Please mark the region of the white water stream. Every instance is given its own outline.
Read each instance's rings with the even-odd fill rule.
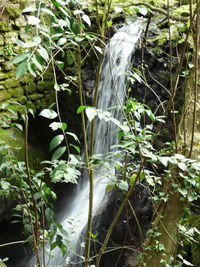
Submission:
[[[124,102],[126,93],[126,75],[130,65],[131,58],[134,52],[135,47],[139,40],[144,26],[144,20],[137,20],[137,21],[123,27],[113,36],[105,50],[99,89],[99,95],[98,108],[105,110],[108,108],[115,106],[122,106]],[[80,237],[87,223],[88,213],[88,193],[89,183],[87,178],[81,177],[85,180],[73,196],[70,204],[63,205],[62,209],[59,212],[57,221],[61,224],[66,231],[71,232],[71,239],[72,249],[75,253],[82,242]],[[107,122],[101,120],[96,123],[95,132],[95,154],[105,154],[110,151],[112,145],[117,144],[117,135],[116,126],[111,122]],[[95,174],[94,196],[93,211],[93,215],[101,214],[109,200],[105,191],[110,174],[100,169]],[[78,264],[72,265],[66,264],[66,260],[71,254],[63,257],[59,249],[54,249],[52,253],[53,257],[50,261],[46,260],[46,265],[48,261],[48,267],[65,266],[79,266]],[[110,111],[113,117],[119,120],[122,120],[122,110],[118,109],[112,109]],[[35,261],[32,257],[27,264],[20,265],[23,267],[33,267]],[[68,221],[73,221],[73,224]]]

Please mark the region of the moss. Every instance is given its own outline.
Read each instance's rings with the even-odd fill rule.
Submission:
[[[17,18],[20,17],[21,13],[21,12],[20,8],[19,8],[15,6],[8,5],[5,9],[7,14],[9,17],[15,19],[13,18]]]
[[[19,103],[23,105],[27,103],[27,100],[26,96],[23,96],[18,99]]]
[[[14,64],[13,64],[9,62],[4,62],[2,65],[2,69],[6,72],[7,72],[11,71],[15,69]]]
[[[21,131],[16,128],[13,127],[8,129],[4,129],[0,128],[0,132],[1,140],[7,145],[11,146],[10,151],[14,156],[16,156],[19,161],[24,161],[25,159],[25,140],[24,135]],[[32,168],[34,168],[38,167],[38,162],[40,162],[44,159],[44,155],[42,151],[37,147],[40,147],[36,144],[36,140],[33,145],[34,146],[29,147],[29,163]],[[0,152],[2,156],[2,154],[8,152],[5,150],[1,150]]]
[[[3,90],[1,91],[0,92],[0,101],[3,101],[9,99],[11,96],[10,92],[6,91],[8,90]]]
[[[4,80],[6,81],[0,82],[0,84],[3,84],[6,89],[8,89],[16,87],[19,85],[19,81],[15,78],[12,78],[8,79]]]
[[[28,95],[33,93],[36,92],[36,86],[35,82],[31,82],[23,86],[24,90]]]
[[[54,83],[53,81],[48,81],[42,82],[44,81],[40,81],[37,83],[37,87],[38,91],[42,91],[41,92],[46,90],[50,90],[53,89]]]
[[[12,27],[9,21],[0,21],[0,32],[8,32],[12,30]]]
[[[38,94],[37,93],[30,95],[29,98],[34,101],[35,100],[37,100],[42,98],[45,96],[42,94]]]
[[[22,87],[19,87],[15,88],[8,90],[10,92],[11,96],[18,99],[24,95],[23,90],[23,88]]]
[[[3,46],[4,44],[4,38],[1,34],[0,36],[0,46]]]
[[[15,72],[13,71],[5,73],[0,73],[0,80],[0,84],[3,84],[1,81],[4,80],[8,79],[12,77],[15,77]]]

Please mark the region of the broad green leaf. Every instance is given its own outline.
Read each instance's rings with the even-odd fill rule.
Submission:
[[[103,53],[102,49],[98,46],[94,46],[94,47],[100,54],[104,54]]]
[[[158,157],[158,159],[166,168],[168,165],[168,163],[170,159],[169,157]]]
[[[57,117],[58,115],[54,110],[50,109],[44,109],[44,111],[43,109],[39,115],[49,119],[53,119]]]
[[[43,59],[44,59],[47,63],[49,59],[49,55],[47,51],[44,47],[40,46],[38,50],[37,48],[37,51]]]
[[[55,91],[60,91],[60,87],[57,82],[55,82],[54,87]]]
[[[62,38],[60,38],[57,43],[57,45],[61,46],[67,43],[67,39],[64,37]]]
[[[28,66],[27,64],[28,70],[31,74],[31,76],[32,74],[35,78],[37,74],[36,72],[35,65],[32,63],[28,62]]]
[[[22,62],[17,66],[16,71],[16,77],[19,78],[23,76],[27,71],[27,61],[26,60]]]
[[[177,191],[182,195],[183,195],[185,198],[188,192],[187,189],[183,188],[177,188]]]
[[[119,181],[119,183],[117,184],[118,188],[122,189],[120,190],[128,191],[129,186],[128,185],[127,181],[124,181],[123,180]]]
[[[32,63],[34,63],[37,68],[41,71],[43,71],[44,67],[45,67],[44,60],[42,59],[43,58],[37,55],[34,55],[32,59]]]
[[[89,108],[89,106],[83,106],[85,105],[81,106],[77,109],[77,114],[79,114],[87,108]]]
[[[33,16],[29,16],[28,19],[28,24],[31,25],[38,25],[40,23],[40,19],[36,18],[38,17]]]
[[[23,131],[23,126],[22,125],[18,123],[14,123],[14,126],[20,130],[21,131]]]
[[[77,152],[80,153],[80,148],[77,146],[73,144],[70,144],[71,147],[74,147]]]
[[[67,128],[67,124],[65,123],[58,122],[54,122],[49,125],[52,129],[53,131],[54,129],[54,131],[59,129],[64,130],[68,129]]]
[[[23,47],[24,47],[24,44],[26,44],[22,41],[16,38],[12,38],[12,41],[16,43],[18,46]]]
[[[86,23],[87,24],[90,26],[91,26],[91,22],[89,16],[88,16],[84,14],[82,17],[82,18]]]
[[[137,176],[138,175],[135,174],[131,175],[130,179],[130,183],[131,185],[135,184]]]
[[[74,15],[82,14],[85,13],[81,10],[76,10],[72,13],[74,13]]]
[[[64,139],[64,136],[62,135],[58,135],[56,136],[51,140],[50,145],[50,151],[51,151],[59,145],[61,144]]]
[[[86,110],[85,111],[88,118],[90,122],[94,119],[97,114],[97,111],[93,108],[89,107],[91,108],[86,108]]]
[[[66,148],[67,147],[63,146],[58,148],[57,149],[54,153],[51,160],[54,161],[52,160],[57,160],[58,159],[63,155],[66,150]]]
[[[75,33],[73,34],[77,34],[76,35],[80,33],[80,28],[78,23],[74,20],[73,21],[71,25],[71,30]]]
[[[20,54],[16,56],[11,59],[11,63],[18,63],[25,60],[25,59],[29,57],[30,53],[22,53],[24,54]]]
[[[148,12],[148,9],[145,7],[142,6],[138,8],[139,13],[143,15],[144,16],[146,16]]]
[[[70,132],[66,132],[66,134],[72,136],[74,139],[76,141],[80,143],[80,142],[76,134]]]
[[[108,184],[106,187],[105,192],[109,192],[115,188],[115,183],[111,183],[113,184]]]
[[[42,6],[41,11],[50,15],[54,17],[55,17],[55,15],[50,9],[46,8],[43,8]]]
[[[64,62],[62,61],[56,60],[55,62],[58,67],[63,68],[64,66]]]
[[[33,12],[37,10],[36,7],[32,6],[29,6],[25,8],[20,12],[24,13],[28,13]]]
[[[178,162],[178,167],[183,171],[187,171],[188,169],[185,163],[180,162],[179,164]]]

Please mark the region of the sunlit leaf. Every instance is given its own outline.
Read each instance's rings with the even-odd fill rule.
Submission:
[[[44,109],[44,111],[43,109],[39,115],[49,119],[53,119],[57,117],[58,115],[54,110],[50,109]]]
[[[90,120],[88,121],[92,121],[95,117],[97,114],[96,110],[93,108],[86,108],[85,113],[86,111],[87,118]]]
[[[11,63],[18,63],[29,57],[30,53],[22,53],[24,54],[20,54],[12,58]]]
[[[86,23],[87,24],[90,26],[91,26],[91,22],[89,16],[88,16],[84,14],[82,17],[82,18]]]
[[[38,25],[40,23],[40,19],[36,18],[38,17],[33,16],[29,16],[28,19],[28,24],[31,25]]]

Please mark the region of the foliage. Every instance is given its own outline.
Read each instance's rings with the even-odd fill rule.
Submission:
[[[100,59],[105,39],[105,29],[113,24],[112,19],[124,10],[133,16],[139,15],[148,16],[154,14],[146,4],[150,1],[143,1],[144,5],[125,1],[113,1],[112,6],[110,1],[98,1],[94,4],[88,1],[82,2],[54,0],[56,1],[37,1],[37,7],[26,7],[22,12],[28,16],[28,23],[22,34],[23,40],[15,39],[16,44],[24,49],[23,53],[15,56],[11,62],[17,64],[15,77],[20,78],[28,72],[35,77],[42,77],[47,69],[51,64],[54,75],[54,87],[56,98],[55,108],[46,108],[39,114],[50,121],[49,127],[56,133],[50,143],[49,149],[52,154],[51,160],[44,161],[40,171],[30,170],[28,156],[24,163],[15,158],[10,151],[10,147],[4,147],[5,153],[0,166],[1,179],[0,184],[0,194],[4,197],[11,196],[18,203],[15,209],[15,221],[23,221],[24,231],[28,236],[27,240],[32,243],[38,266],[44,266],[37,248],[42,247],[51,259],[53,250],[58,247],[63,255],[71,249],[69,240],[73,230],[69,233],[59,224],[55,223],[53,207],[53,203],[56,199],[56,195],[52,188],[51,183],[78,183],[78,178],[81,173],[79,168],[86,168],[90,181],[90,210],[88,218],[88,226],[92,221],[93,173],[99,167],[107,173],[109,178],[106,189],[106,193],[116,188],[123,193],[124,197],[123,205],[125,205],[137,182],[142,182],[149,190],[154,205],[161,203],[167,203],[172,196],[171,192],[165,191],[162,187],[166,181],[172,182],[172,188],[180,194],[182,202],[192,203],[199,198],[200,180],[200,166],[199,162],[176,152],[171,144],[160,151],[155,149],[154,142],[158,135],[155,128],[164,122],[165,116],[157,116],[146,106],[129,97],[123,108],[125,117],[123,123],[112,117],[110,111],[98,109],[94,106],[84,105],[81,71],[82,66],[92,51]],[[82,116],[85,162],[81,161],[79,154],[80,150],[78,137],[74,133],[67,131],[68,124],[61,120],[57,93],[66,90],[70,92],[69,86],[71,82],[79,88],[81,104],[76,112]],[[112,147],[112,151],[104,155],[89,153],[88,144],[86,135],[85,114],[91,125],[91,141],[94,137],[94,121],[98,119],[114,124],[118,132],[119,143]],[[167,29],[163,36],[158,36],[158,44],[163,45],[167,40],[171,42],[180,38],[179,43],[182,42],[183,32],[189,29],[189,23],[180,23],[172,22],[170,28],[172,37]],[[199,235],[199,230],[195,227],[189,227],[183,219],[179,224],[179,233],[188,243],[195,242],[195,235]],[[89,266],[90,238],[97,238],[90,230],[89,225],[86,240],[86,254],[83,258],[85,266]],[[145,78],[138,69],[128,73],[130,82],[144,82]],[[114,220],[97,256],[97,267],[99,266],[101,256],[105,251],[109,236],[115,224]],[[161,242],[157,241],[146,248],[152,252],[160,252],[165,253],[165,248]],[[95,14],[99,32],[103,41],[94,32],[90,32],[93,26],[93,18],[88,15],[88,11]],[[182,264],[193,266],[179,253],[174,261],[175,266]],[[64,73],[66,63],[76,69],[76,77],[69,76]],[[188,5],[175,9],[174,14],[183,15],[188,9]],[[157,0],[151,2],[154,6],[164,7],[167,1]],[[28,120],[26,111],[24,117],[26,143],[28,142],[27,135]],[[148,232],[150,237],[157,237],[161,234],[156,229],[152,229]],[[60,84],[57,74],[59,70],[67,81]],[[4,52],[3,56],[8,56],[14,52],[10,48]],[[171,9],[175,3],[177,6],[177,1],[168,1]],[[68,143],[68,137],[72,137],[75,143]],[[120,216],[124,206],[121,206],[117,216]],[[194,42],[190,41],[190,48],[194,49]],[[75,149],[78,154],[72,154],[70,149]],[[50,243],[48,248],[44,247],[46,242]],[[169,266],[168,261],[163,261],[164,265]],[[98,88],[98,77],[95,86]],[[22,126],[16,124],[21,130]],[[25,153],[28,154],[28,146]],[[46,177],[50,178],[47,183]]]

